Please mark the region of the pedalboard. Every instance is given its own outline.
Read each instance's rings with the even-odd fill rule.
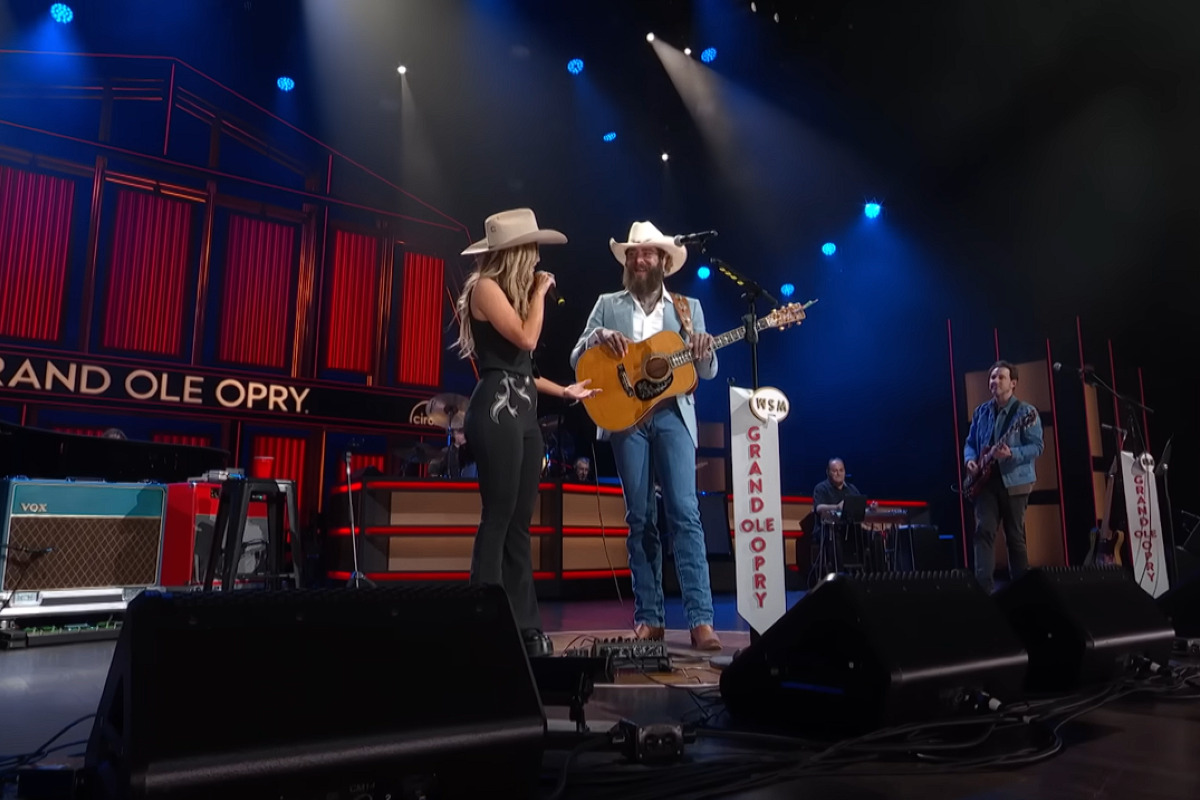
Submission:
[[[590,646],[566,651],[565,656],[583,656],[607,659],[614,670],[635,670],[641,672],[670,672],[672,668],[671,659],[665,641],[660,639],[613,638],[615,639],[597,639]]]

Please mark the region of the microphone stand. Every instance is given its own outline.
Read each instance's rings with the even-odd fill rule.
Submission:
[[[1155,468],[1155,475],[1162,479],[1165,510],[1166,525],[1164,525],[1164,538],[1169,540],[1164,548],[1167,556],[1167,565],[1169,582],[1173,587],[1176,583],[1178,578],[1178,569],[1175,554],[1175,535],[1173,511],[1171,505],[1168,480],[1169,466],[1173,437],[1168,440],[1164,449],[1162,459]]]
[[[1146,449],[1145,445],[1146,439],[1145,433],[1137,417],[1136,411],[1142,411],[1148,414],[1153,414],[1154,410],[1134,399],[1120,393],[1106,383],[1092,369],[1086,369],[1081,376],[1085,383],[1100,387],[1124,407],[1125,412],[1128,416],[1129,432],[1137,437],[1138,449],[1144,453]]]
[[[565,417],[560,412],[557,416],[558,427],[555,440],[558,456],[558,463],[557,478],[561,484],[567,475],[567,469],[565,464],[564,455],[563,439],[565,424]]]
[[[758,349],[759,333],[757,327],[758,318],[756,304],[760,297],[766,300],[773,307],[777,308],[780,304],[773,296],[754,281],[734,270],[731,266],[717,258],[712,258],[711,262],[719,272],[746,290],[741,297],[747,304],[747,312],[742,318],[745,329],[744,337],[750,348],[751,380],[753,392],[760,388],[758,361]],[[752,646],[760,639],[761,633],[750,627],[750,639]]]
[[[759,298],[766,300],[772,307],[777,308],[780,304],[771,294],[754,281],[736,271],[727,263],[712,257],[711,262],[718,271],[746,290],[741,297],[747,304],[747,312],[742,318],[745,330],[744,338],[750,347],[751,376],[752,390],[757,391],[760,387],[758,363],[758,349],[759,333],[757,327],[758,317],[756,303]]]
[[[1139,401],[1118,392],[1111,386],[1104,382],[1093,370],[1085,369],[1081,377],[1085,382],[1101,388],[1116,400],[1127,416],[1130,436],[1135,437],[1139,456],[1144,455],[1149,456],[1146,445],[1147,438],[1145,430],[1138,417],[1138,410],[1152,415],[1155,411]],[[1170,504],[1167,474],[1170,449],[1170,439],[1163,453],[1163,462],[1154,468],[1155,477],[1163,477],[1163,487],[1166,494],[1166,522],[1162,526],[1164,552],[1169,584],[1174,584],[1177,577],[1174,554],[1175,545],[1174,526]]]
[[[353,571],[346,585],[350,589],[366,587],[375,588],[375,584],[360,571],[358,555],[358,537],[355,518],[353,493],[351,478],[351,451],[346,451],[345,456],[345,470],[347,485],[347,503],[351,532]]]

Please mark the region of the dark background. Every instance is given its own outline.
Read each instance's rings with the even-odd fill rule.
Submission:
[[[796,300],[821,299],[801,328],[763,334],[760,356],[763,383],[780,387],[795,404],[782,432],[784,492],[808,494],[830,455],[845,458],[853,482],[872,495],[930,500],[942,525],[957,525],[955,441],[947,329],[952,323],[961,435],[966,435],[962,372],[986,369],[996,354],[1013,361],[1045,359],[1047,348],[1070,369],[1056,378],[1069,523],[1074,528],[1092,521],[1082,397],[1074,371],[1082,357],[1119,388],[1136,394],[1142,368],[1153,454],[1173,435],[1172,485],[1176,510],[1194,508],[1200,428],[1185,387],[1198,339],[1191,313],[1197,294],[1200,5],[1155,1],[865,2],[749,3],[732,0],[563,2],[544,0],[310,0],[78,1],[70,36],[78,49],[176,56],[305,129],[463,223],[477,239],[486,214],[529,205],[543,224],[567,233],[570,244],[542,252],[568,303],[549,312],[538,362],[548,377],[569,381],[568,354],[598,293],[620,288],[620,267],[607,250],[609,236],[623,240],[633,220],[650,219],[667,233],[717,229],[710,251],[776,291],[785,281],[796,285]],[[668,288],[700,297],[713,333],[735,326],[743,309],[735,286],[716,277],[699,281],[696,253]],[[700,419],[727,420],[726,378],[750,384],[747,347],[738,345],[721,352],[721,376],[699,391]],[[13,0],[0,5],[4,47],[37,47],[48,3]],[[649,31],[674,48],[693,47],[692,63],[672,72],[645,37]],[[472,372],[448,354],[445,388],[470,392]],[[585,443],[592,431],[580,409],[572,409],[570,423]],[[284,96],[274,85],[283,73],[296,79],[297,90]],[[447,250],[456,282],[470,263]],[[702,68],[694,56],[716,46],[718,59]],[[878,220],[862,216],[867,200],[884,205]],[[564,68],[576,56],[587,65],[577,77]],[[827,240],[839,246],[832,259],[820,253]]]

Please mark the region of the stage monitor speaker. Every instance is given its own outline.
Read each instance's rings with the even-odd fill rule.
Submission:
[[[284,798],[298,800],[370,796],[460,798],[531,796],[537,787],[546,730],[545,714],[508,598],[502,588],[436,584],[355,590],[242,591],[211,593],[143,593],[128,608],[86,751],[85,765],[98,798]]]
[[[737,718],[812,735],[852,735],[905,723],[947,718],[966,713],[966,699],[982,691],[1006,703],[1021,698],[1028,659],[1020,643],[974,577],[961,571],[934,573],[886,573],[853,577],[838,575],[818,585],[731,663],[722,674],[719,687],[727,708]]]
[[[1032,692],[1070,691],[1115,679],[1125,673],[1133,656],[1142,656],[1164,664],[1170,657],[1174,631],[1152,597],[1139,587],[1122,566],[1104,567],[1050,567],[1033,569],[996,593],[994,600],[1029,653],[1028,690]]]
[[[711,590],[716,594],[736,593],[736,566],[734,561],[726,495],[722,492],[697,492],[701,522],[704,534]],[[679,596],[681,591],[674,559],[674,539],[669,528],[663,527],[665,546],[662,574],[663,591],[668,596]],[[666,520],[665,508],[660,497],[658,503],[658,520]]]
[[[726,494],[722,492],[711,492],[709,493],[698,493],[698,501],[701,520],[705,538],[708,557],[732,558],[733,553]],[[665,515],[659,519],[666,519]]]
[[[899,526],[896,531],[896,554],[897,566],[900,571],[948,571],[958,568],[960,548],[954,534],[941,534],[937,526],[912,524]]]
[[[1167,617],[1173,626],[1178,637],[1190,639],[1200,639],[1200,560],[1189,550],[1177,546],[1175,553],[1177,581],[1176,585],[1157,599],[1158,607]]]

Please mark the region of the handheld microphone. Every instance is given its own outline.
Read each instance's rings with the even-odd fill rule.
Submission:
[[[565,301],[558,292],[556,286],[551,286],[547,293],[548,298],[557,305],[563,305]]]
[[[714,230],[687,234],[676,235],[673,239],[674,246],[682,246],[702,243],[708,239],[717,237],[718,233]]]

